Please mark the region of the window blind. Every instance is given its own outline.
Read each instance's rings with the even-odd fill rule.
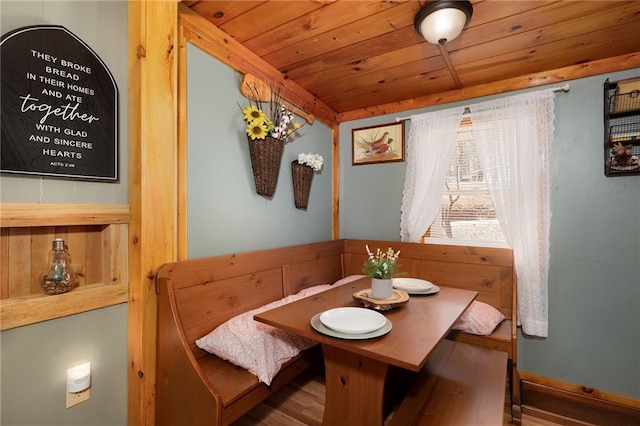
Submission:
[[[445,182],[445,188],[438,215],[426,234],[425,238],[458,240],[471,242],[478,241],[504,242],[505,239],[497,219],[493,202],[489,193],[479,161],[469,119],[464,119],[460,124],[457,136],[457,140],[450,157]]]

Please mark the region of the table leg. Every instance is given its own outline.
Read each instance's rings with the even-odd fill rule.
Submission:
[[[352,426],[367,425],[382,425],[384,420],[384,391],[386,375],[389,366],[386,363],[331,346],[323,344],[323,353],[325,365],[326,387],[326,398],[323,425],[327,426],[348,425]]]

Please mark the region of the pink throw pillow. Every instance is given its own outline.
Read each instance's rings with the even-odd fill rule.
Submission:
[[[329,284],[303,289],[298,293],[241,314],[228,320],[195,342],[198,347],[208,352],[245,369],[258,377],[259,381],[269,385],[274,377],[280,370],[282,365],[303,350],[312,346],[317,343],[308,339],[254,320],[254,315],[331,288]]]
[[[486,303],[477,301],[473,301],[471,304],[454,325],[452,329],[463,331],[472,334],[485,336],[491,334],[494,330],[506,317],[494,307]]]
[[[301,351],[313,346],[316,342],[254,320],[253,315],[332,288],[328,283],[303,289],[297,293],[244,313],[228,320],[195,342],[198,347],[208,352],[245,369],[257,376],[260,381],[269,386],[274,376],[280,371],[282,365]],[[333,286],[342,285],[365,276],[363,275],[351,275],[335,282]]]

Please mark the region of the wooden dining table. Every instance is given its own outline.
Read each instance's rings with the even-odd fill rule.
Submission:
[[[333,337],[315,330],[310,323],[314,316],[331,308],[361,306],[353,297],[354,293],[371,287],[371,278],[365,277],[274,309],[254,315],[256,320],[321,343],[324,359],[326,390],[325,410],[323,420],[323,425],[382,425],[384,421],[384,402],[387,373],[391,365],[419,373],[435,349],[451,329],[454,323],[477,296],[478,292],[441,286],[437,294],[412,296],[402,307],[380,312],[391,322],[391,329],[387,334],[371,339],[353,339]]]

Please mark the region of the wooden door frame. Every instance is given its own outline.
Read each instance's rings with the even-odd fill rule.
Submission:
[[[129,203],[130,209],[129,242],[128,360],[128,425],[155,425],[155,406],[154,402],[155,384],[156,310],[155,273],[160,266],[177,258],[177,135],[177,62],[176,58],[177,22],[177,1],[130,0],[128,10],[129,30],[128,67],[129,88]]]

